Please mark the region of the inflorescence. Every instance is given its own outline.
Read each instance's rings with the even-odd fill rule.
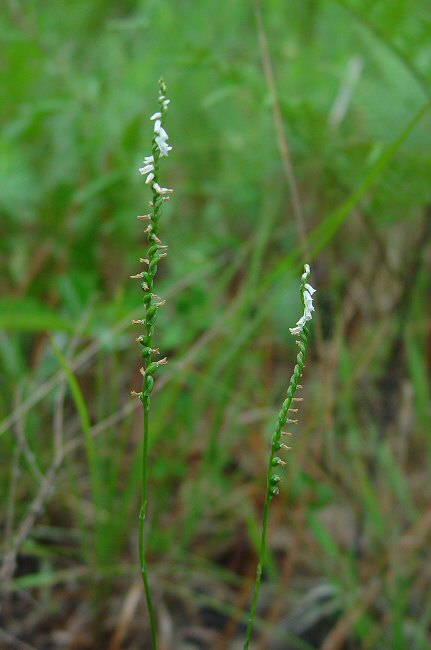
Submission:
[[[308,340],[308,329],[306,325],[307,321],[311,320],[314,309],[312,296],[316,291],[308,282],[310,274],[310,266],[306,264],[301,279],[300,292],[304,313],[293,328],[289,328],[292,335],[298,337],[296,341],[299,348],[294,369],[287,392],[287,396],[283,403],[272,439],[272,444],[269,465],[267,490],[269,498],[277,495],[279,491],[278,484],[282,479],[273,469],[286,463],[276,454],[283,449],[289,450],[292,448],[282,443],[282,436],[292,436],[290,432],[282,431],[286,424],[294,424],[298,422],[297,416],[298,408],[293,408],[292,403],[301,402],[303,398],[295,396],[297,389],[302,388],[299,383],[305,364],[305,357]],[[289,417],[291,413],[293,417]]]
[[[166,87],[162,79],[160,83],[159,101],[160,109],[149,118],[154,124],[154,133],[152,143],[152,153],[144,158],[143,166],[139,168],[139,172],[146,176],[145,183],[152,188],[152,200],[148,203],[151,210],[149,214],[139,215],[138,220],[147,221],[146,233],[148,241],[148,246],[147,256],[138,260],[148,268],[130,277],[141,280],[141,288],[144,293],[145,317],[131,322],[145,327],[145,333],[136,339],[141,345],[141,353],[145,363],[141,371],[143,378],[142,391],[132,391],[131,395],[139,397],[141,401],[148,400],[154,386],[154,380],[153,376],[158,367],[167,363],[166,358],[156,361],[151,360],[154,354],[159,354],[159,350],[153,347],[154,326],[159,308],[165,304],[153,291],[154,279],[158,269],[159,260],[167,256],[167,246],[163,246],[158,234],[159,221],[164,202],[168,201],[173,190],[159,185],[159,159],[168,155],[172,148],[168,143],[168,135],[164,127],[164,121],[170,100],[166,98]]]

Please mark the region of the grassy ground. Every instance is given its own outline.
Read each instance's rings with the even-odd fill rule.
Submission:
[[[254,638],[254,650],[396,650],[431,647],[430,566],[430,343],[429,276],[431,221],[430,12],[426,1],[313,0],[256,2],[76,1],[7,0],[0,10],[2,116],[0,189],[2,272],[0,278],[0,409],[2,562],[3,605],[0,614],[0,648],[129,650],[148,647],[148,623],[139,572],[137,548],[142,412],[128,394],[139,387],[139,357],[130,320],[141,315],[140,292],[129,278],[145,245],[142,225],[135,219],[149,197],[137,169],[148,150],[159,75],[164,74],[171,102],[167,124],[173,151],[164,167],[165,183],[176,190],[160,227],[170,252],[158,278],[158,293],[168,301],[158,320],[158,342],[170,365],[159,372],[152,405],[148,521],[149,569],[158,618],[161,649],[241,649],[255,568],[269,440],[297,352],[288,330],[299,318],[298,280],[304,261],[311,264],[317,314],[304,381],[304,399],[280,496],[271,504],[269,555]],[[93,491],[95,475],[104,487],[100,494]]]

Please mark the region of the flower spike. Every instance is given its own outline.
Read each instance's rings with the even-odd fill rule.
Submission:
[[[293,373],[290,380],[286,398],[279,413],[277,423],[272,437],[267,474],[265,503],[264,507],[259,560],[256,575],[254,591],[244,646],[244,650],[248,650],[253,626],[266,552],[266,539],[270,501],[279,494],[278,484],[282,477],[274,473],[276,467],[279,471],[287,463],[276,454],[283,450],[290,451],[291,447],[281,442],[283,436],[292,436],[292,432],[282,430],[286,424],[298,424],[298,419],[289,418],[288,413],[298,413],[298,408],[292,408],[292,402],[299,402],[304,399],[295,396],[297,389],[303,387],[298,383],[304,369],[308,340],[308,333],[307,322],[311,320],[314,309],[312,297],[316,290],[308,283],[311,268],[306,264],[302,275],[300,288],[303,310],[303,314],[293,328],[289,328],[293,336],[298,337],[297,343],[299,348]]]

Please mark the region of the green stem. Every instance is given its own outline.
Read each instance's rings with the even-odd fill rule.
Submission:
[[[244,650],[248,650],[251,637],[253,625],[258,599],[262,574],[264,568],[266,552],[266,539],[268,519],[269,512],[270,496],[269,490],[267,485],[266,497],[263,514],[262,531],[260,547],[259,560],[257,567],[253,597],[252,601],[244,646]],[[269,470],[268,472],[268,481],[269,479]]]
[[[157,650],[156,623],[153,605],[150,591],[147,566],[145,553],[144,527],[145,523],[147,500],[147,466],[148,446],[149,424],[149,397],[143,399],[144,418],[143,419],[143,443],[142,466],[142,488],[141,505],[139,517],[139,555],[141,571],[146,597],[148,612],[150,620],[152,643],[153,650]]]

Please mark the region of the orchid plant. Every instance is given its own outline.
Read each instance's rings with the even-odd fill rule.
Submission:
[[[312,296],[316,290],[308,283],[311,268],[306,264],[301,279],[300,291],[303,310],[303,314],[294,327],[289,328],[292,335],[298,337],[296,341],[299,348],[293,373],[287,391],[287,396],[283,403],[272,438],[267,471],[266,489],[259,555],[253,596],[244,646],[244,650],[248,650],[252,632],[259,592],[261,579],[265,563],[266,549],[266,541],[270,500],[279,493],[278,483],[282,480],[278,470],[287,463],[278,454],[283,450],[287,451],[292,448],[282,442],[282,436],[292,436],[291,432],[282,431],[286,424],[294,424],[298,422],[297,416],[298,408],[293,408],[291,404],[302,401],[302,397],[296,397],[296,391],[302,387],[299,383],[305,364],[305,359],[308,343],[308,328],[306,323],[311,320],[314,309]],[[293,418],[288,416],[293,413]]]
[[[153,650],[157,650],[156,623],[149,585],[144,536],[147,501],[147,466],[149,427],[150,396],[154,386],[154,376],[159,367],[167,363],[167,357],[154,361],[153,356],[159,354],[159,349],[154,347],[153,339],[155,323],[159,309],[166,302],[153,293],[155,278],[160,260],[166,256],[167,246],[163,246],[159,234],[159,222],[164,204],[173,190],[160,185],[160,159],[167,156],[172,148],[168,143],[168,135],[164,127],[165,118],[170,100],[166,98],[166,87],[162,78],[159,85],[159,110],[152,115],[150,119],[154,124],[153,128],[152,153],[144,158],[143,165],[138,171],[146,177],[145,183],[151,187],[152,197],[149,203],[150,210],[149,214],[139,215],[137,219],[148,222],[145,231],[148,243],[147,256],[138,260],[145,265],[145,270],[130,277],[140,280],[145,311],[143,318],[131,322],[144,328],[144,333],[136,337],[141,347],[141,355],[143,359],[143,365],[140,370],[142,377],[142,387],[140,391],[132,391],[132,395],[140,399],[143,406],[143,438],[141,506],[139,516],[139,557],[150,621]]]
[[[151,188],[152,197],[149,203],[150,210],[148,214],[140,215],[136,218],[148,222],[145,231],[148,243],[147,256],[139,259],[146,269],[130,277],[139,280],[143,293],[144,317],[132,322],[143,327],[145,331],[137,337],[141,350],[143,365],[140,370],[143,378],[141,391],[132,391],[132,395],[140,399],[143,406],[143,437],[141,506],[139,516],[139,557],[151,628],[152,646],[153,650],[157,650],[156,620],[150,591],[145,549],[145,524],[147,504],[147,488],[148,478],[147,465],[149,430],[150,396],[154,387],[154,377],[159,367],[167,363],[167,357],[155,361],[153,356],[159,354],[158,348],[153,347],[154,329],[158,311],[165,301],[160,299],[153,291],[155,278],[160,260],[166,256],[167,246],[163,246],[159,234],[159,222],[162,212],[163,204],[168,200],[173,190],[160,184],[160,159],[167,156],[172,148],[168,143],[169,137],[165,129],[164,123],[169,101],[166,97],[166,87],[164,81],[160,79],[159,110],[152,115],[150,119],[153,125],[152,153],[145,157],[139,172],[146,177],[144,182]],[[294,369],[272,438],[268,464],[265,499],[259,557],[254,590],[244,646],[244,650],[248,649],[252,632],[266,552],[266,540],[270,500],[279,493],[278,483],[282,480],[278,470],[287,463],[279,455],[282,451],[291,449],[282,442],[282,436],[291,436],[290,432],[282,431],[286,424],[294,424],[298,422],[296,415],[299,409],[292,407],[293,402],[299,402],[303,399],[295,395],[300,387],[299,380],[304,369],[308,340],[307,322],[312,319],[314,289],[308,282],[311,268],[306,264],[301,279],[300,291],[303,308],[303,314],[290,330],[291,334],[297,338],[296,342],[299,348]],[[289,417],[292,412],[295,417]]]

